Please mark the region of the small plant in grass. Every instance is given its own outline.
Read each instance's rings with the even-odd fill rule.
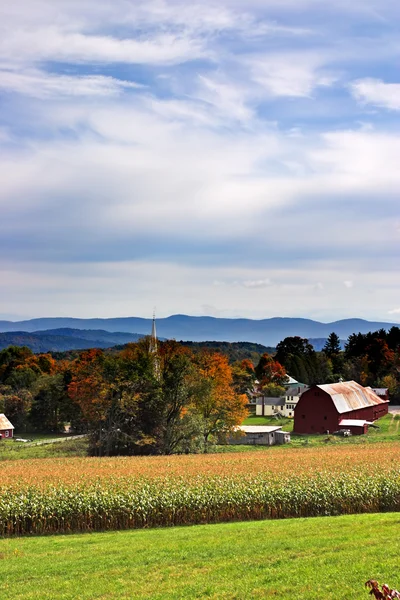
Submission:
[[[383,599],[390,600],[400,599],[400,593],[398,590],[390,589],[388,585],[384,584],[380,587],[379,583],[375,580],[370,579],[365,583],[365,587],[369,588],[370,590],[369,594],[375,598],[379,600]]]

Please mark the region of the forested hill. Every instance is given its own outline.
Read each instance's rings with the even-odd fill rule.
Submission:
[[[230,363],[247,359],[251,360],[256,365],[259,361],[261,356],[266,352],[270,354],[276,351],[274,347],[267,347],[263,345],[249,342],[223,342],[207,341],[203,342],[181,341],[179,343],[189,348],[194,352],[198,352],[204,349],[208,349],[214,352],[220,352],[228,357]]]
[[[205,341],[209,340],[235,342],[242,341],[248,341],[269,346],[274,346],[285,337],[292,336],[298,336],[306,338],[327,338],[331,332],[335,332],[341,339],[346,339],[353,333],[366,333],[382,329],[390,329],[394,323],[372,322],[359,319],[349,319],[326,323],[306,319],[288,318],[274,318],[261,320],[241,319],[229,319],[209,317],[196,317],[184,315],[175,315],[157,320],[157,332],[160,337],[169,339],[199,341]],[[0,331],[7,332],[14,331],[36,332],[40,330],[66,328],[126,332],[147,335],[151,333],[151,319],[146,319],[134,317],[98,319],[53,318],[43,318],[17,322],[5,321],[0,321]]]
[[[120,344],[124,344],[135,341],[144,336],[134,333],[111,332],[98,330],[84,330],[65,328],[51,330],[30,332],[19,331],[0,333],[0,350],[12,346],[25,346],[29,348],[34,352],[61,352],[71,350],[77,350],[93,348],[108,348]]]

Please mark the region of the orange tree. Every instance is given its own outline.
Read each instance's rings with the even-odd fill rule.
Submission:
[[[197,379],[197,388],[194,400],[195,409],[201,417],[204,448],[204,452],[208,452],[210,436],[226,437],[236,426],[241,424],[248,414],[247,406],[248,400],[246,394],[236,394],[233,385],[232,370],[228,362],[227,357],[218,353],[211,353],[206,351],[196,355]]]

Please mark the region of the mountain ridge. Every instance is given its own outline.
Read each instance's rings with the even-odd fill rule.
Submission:
[[[358,318],[341,320],[325,323],[310,319],[290,317],[276,317],[257,320],[242,318],[234,319],[206,316],[172,315],[168,317],[157,319],[157,332],[160,337],[167,338],[174,338],[178,340],[205,341],[210,340],[232,342],[242,341],[258,343],[268,346],[274,346],[285,337],[297,335],[301,337],[312,338],[326,338],[333,331],[342,339],[347,339],[350,334],[359,332],[364,333],[381,329],[389,329],[393,326],[400,326],[396,323],[371,321]],[[45,317],[15,322],[11,321],[0,321],[0,332],[13,332],[17,330],[29,333],[51,331],[63,329],[86,330],[123,334],[150,335],[152,318],[129,317],[81,319],[70,317]]]

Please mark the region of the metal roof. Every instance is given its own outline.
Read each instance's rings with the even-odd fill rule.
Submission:
[[[284,405],[285,403],[285,397],[268,397],[264,396],[263,398],[262,396],[258,398],[257,403],[259,405],[263,404],[266,406]]]
[[[285,394],[287,396],[299,396],[310,387],[305,384],[300,384],[299,382],[299,384],[291,386],[286,389]]]
[[[283,384],[286,385],[292,385],[300,383],[295,379],[289,375],[287,373],[286,378],[287,376],[287,381]]]
[[[362,427],[366,424],[371,424],[371,422],[369,421],[364,420],[360,419],[341,419],[339,423],[339,426],[358,426]]]
[[[14,429],[14,427],[4,414],[0,414],[0,430],[3,430]]]
[[[387,403],[388,401],[381,398],[370,388],[366,388],[354,381],[350,381],[333,384],[316,385],[316,387],[322,390],[331,396],[336,409],[340,414],[376,405]]]
[[[282,426],[278,426],[252,425],[242,425],[244,426],[240,426],[237,428],[245,433],[271,433],[282,429]]]

